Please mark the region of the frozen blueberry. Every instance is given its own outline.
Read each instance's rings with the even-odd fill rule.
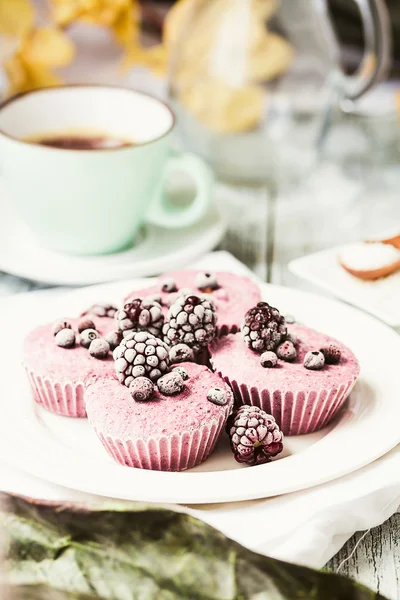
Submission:
[[[81,333],[80,338],[80,343],[83,347],[88,348],[91,344],[92,341],[99,338],[100,337],[98,332],[94,329],[86,329]]]
[[[294,324],[296,321],[294,316],[290,314],[286,315],[285,314],[285,319],[286,323],[290,324]]]
[[[295,347],[292,342],[287,340],[280,344],[277,349],[276,353],[278,357],[282,360],[289,362],[293,362],[297,357],[297,352]]]
[[[285,340],[289,341],[293,343],[293,345],[297,345],[298,341],[298,339],[296,335],[292,333],[288,332],[285,337]]]
[[[183,390],[184,386],[184,381],[182,377],[177,371],[172,371],[164,375],[158,379],[157,384],[160,393],[168,396],[178,394]]]
[[[64,329],[72,329],[71,325],[68,321],[64,320],[58,320],[53,324],[52,329],[53,335],[56,336],[58,332],[59,332]]]
[[[211,388],[208,392],[207,397],[208,401],[212,402],[214,404],[220,406],[225,406],[228,400],[226,390],[223,389],[218,387],[214,387],[216,388]]]
[[[172,372],[178,372],[181,376],[184,381],[186,381],[189,377],[188,373],[187,372],[183,367],[179,366],[172,368]]]
[[[94,358],[102,359],[106,358],[110,350],[110,345],[104,338],[98,338],[93,340],[90,344],[89,348],[89,352]]]
[[[304,359],[303,364],[306,369],[313,370],[319,370],[323,368],[325,364],[325,358],[322,352],[318,351],[310,351],[306,353]]]
[[[110,332],[104,336],[104,339],[109,343],[111,350],[114,350],[120,343],[122,339],[122,337],[120,333],[116,331],[112,331]]]
[[[55,342],[59,347],[66,348],[71,348],[75,346],[75,342],[76,340],[74,332],[68,328],[64,328],[57,332],[55,336]]]
[[[154,385],[152,381],[146,377],[138,377],[135,379],[133,379],[129,386],[129,390],[134,400],[141,402],[145,402],[149,400],[153,397],[154,393]]]
[[[278,361],[278,357],[277,356],[274,352],[270,351],[267,351],[262,354],[261,353],[260,360],[261,366],[265,368],[271,368],[275,367]]]
[[[172,347],[169,351],[169,358],[171,363],[192,362],[194,361],[194,353],[191,347],[185,344],[181,343]]]
[[[333,344],[331,344],[326,347],[321,348],[320,351],[324,356],[326,365],[327,364],[337,364],[340,362],[341,358],[341,349]]]
[[[84,318],[79,321],[78,325],[78,329],[79,333],[81,333],[85,330],[89,329],[96,330],[96,326],[92,320],[87,318]]]
[[[218,289],[219,287],[215,273],[206,272],[204,273],[198,273],[196,276],[195,283],[197,288],[203,291],[207,290],[208,291],[212,291]]]
[[[177,291],[177,287],[175,281],[171,278],[165,278],[161,283],[161,287],[162,291],[168,293],[172,293]]]

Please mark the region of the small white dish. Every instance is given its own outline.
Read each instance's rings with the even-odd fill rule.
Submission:
[[[395,327],[400,326],[400,271],[381,279],[373,281],[363,281],[351,275],[339,264],[338,257],[344,247],[335,247],[326,250],[308,255],[290,262],[288,266],[291,272],[303,279],[323,289],[337,297],[366,311],[377,317],[389,325]]]
[[[165,229],[151,224],[144,228],[136,245],[126,250],[115,254],[96,256],[74,256],[55,253],[41,246],[29,229],[16,213],[7,198],[5,190],[0,186],[0,270],[25,278],[49,284],[62,285],[86,285],[136,277],[150,276],[188,264],[200,256],[216,247],[224,235],[225,225],[220,214],[215,209],[193,226],[178,229]]]
[[[269,285],[262,285],[263,296],[285,314],[294,314],[298,320],[338,338],[350,347],[361,361],[361,377],[349,399],[336,419],[329,427],[312,435],[286,438],[284,455],[270,464],[250,468],[235,463],[226,436],[222,436],[216,452],[200,466],[187,472],[171,473],[134,469],[115,464],[104,450],[86,419],[69,419],[48,413],[33,402],[21,363],[23,339],[29,329],[41,322],[52,320],[60,315],[75,314],[100,299],[116,303],[133,288],[144,286],[142,279],[133,285],[123,282],[88,288],[68,293],[19,295],[3,301],[0,313],[0,326],[4,342],[0,348],[2,375],[0,382],[0,401],[2,418],[0,422],[0,460],[42,479],[71,488],[104,496],[133,500],[195,504],[236,501],[274,496],[312,487],[355,471],[385,454],[400,441],[399,427],[400,409],[396,376],[400,351],[400,337],[393,331],[368,315],[338,302],[288,288]],[[385,352],[376,352],[373,348],[385,348]]]

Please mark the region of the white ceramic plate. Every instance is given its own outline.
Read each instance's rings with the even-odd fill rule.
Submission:
[[[2,302],[0,314],[0,327],[2,331],[0,397],[2,419],[0,423],[0,458],[11,465],[38,477],[64,486],[101,495],[124,499],[195,504],[245,500],[278,495],[314,486],[349,473],[371,462],[386,453],[400,441],[400,404],[398,394],[397,375],[400,352],[400,337],[387,327],[367,315],[345,305],[313,295],[287,288],[263,285],[263,296],[284,313],[295,314],[298,320],[339,338],[355,352],[361,362],[361,377],[350,398],[333,424],[321,432],[307,436],[287,438],[284,456],[269,464],[250,468],[236,464],[224,436],[215,453],[202,465],[188,472],[170,473],[133,469],[115,464],[102,447],[86,420],[61,417],[50,414],[32,402],[21,364],[21,344],[27,330],[38,323],[82,310],[93,302],[104,299],[116,302],[133,287],[124,282],[83,289],[54,297],[42,294],[17,296]],[[143,281],[135,281],[139,288]]]
[[[165,229],[151,225],[144,228],[137,244],[126,251],[103,256],[72,256],[55,253],[41,246],[31,232],[14,211],[6,196],[4,189],[0,185],[0,270],[22,277],[46,283],[60,285],[86,285],[135,277],[141,277],[153,275],[185,265],[217,246],[225,233],[225,224],[217,211],[210,212],[206,217],[193,226],[177,230]]]
[[[325,290],[341,299],[365,310],[392,326],[400,326],[400,271],[386,278],[375,281],[362,281],[346,272],[339,264],[337,258],[341,248],[335,247],[294,260],[289,263],[289,269],[296,275]]]

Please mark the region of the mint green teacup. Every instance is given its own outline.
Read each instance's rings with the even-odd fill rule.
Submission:
[[[41,243],[51,249],[72,254],[101,254],[115,252],[131,244],[142,224],[146,222],[169,228],[179,228],[193,224],[201,218],[211,205],[212,175],[206,164],[194,155],[186,154],[173,156],[170,149],[171,135],[174,125],[174,115],[167,105],[145,94],[132,90],[108,86],[74,85],[29,92],[6,101],[0,108],[0,154],[1,172],[11,199],[18,208],[21,216],[40,239]],[[29,141],[38,136],[47,136],[69,131],[101,132],[113,139],[133,141],[134,145],[115,148],[79,150],[50,147]],[[196,196],[190,205],[181,207],[172,204],[165,198],[164,189],[167,178],[173,170],[186,171],[196,184]]]

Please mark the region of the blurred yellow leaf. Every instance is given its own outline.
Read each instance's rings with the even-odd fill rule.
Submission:
[[[0,0],[0,32],[11,36],[20,37],[24,35],[33,27],[35,16],[34,8],[30,0]]]
[[[11,94],[41,87],[48,87],[62,82],[52,71],[53,68],[65,66],[71,62],[74,56],[74,48],[72,43],[63,32],[50,28],[43,28],[31,31],[20,43],[16,53],[3,63],[8,80],[9,86],[8,92]]]
[[[160,44],[147,48],[143,48],[139,46],[133,48],[128,51],[125,56],[122,65],[123,70],[127,70],[135,65],[142,65],[148,67],[155,75],[160,76],[164,75],[166,71],[168,59],[167,51],[164,45]]]

